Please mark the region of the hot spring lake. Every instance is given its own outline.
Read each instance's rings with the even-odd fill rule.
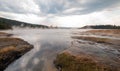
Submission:
[[[69,48],[70,48],[73,43],[71,43],[75,40],[74,39],[70,37],[76,34],[72,34],[76,32],[82,32],[87,30],[81,29],[15,29],[13,30],[8,30],[3,32],[5,32],[13,34],[13,38],[14,36],[22,39],[26,41],[34,46],[34,48],[21,57],[17,60],[15,61],[6,68],[5,71],[57,71],[57,69],[55,67],[53,62],[56,57],[57,54]],[[117,58],[116,54],[120,54],[119,52],[114,52],[116,51],[107,52],[103,50],[108,47],[102,48],[100,47],[103,46],[98,44],[99,48],[91,48],[93,49],[85,48],[81,48],[83,51],[87,53],[88,52],[95,53],[95,49],[97,53],[98,51],[100,56],[101,55],[102,57],[102,54],[110,55],[111,54],[110,58],[115,57],[113,58]],[[107,50],[109,50],[108,48]]]

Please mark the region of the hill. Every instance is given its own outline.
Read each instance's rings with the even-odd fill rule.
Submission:
[[[14,20],[4,18],[0,17],[0,29],[12,29],[12,27],[18,27],[23,28],[27,27],[32,28],[48,28],[48,26],[35,24],[27,23]]]

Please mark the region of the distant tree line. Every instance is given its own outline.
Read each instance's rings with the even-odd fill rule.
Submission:
[[[91,28],[98,29],[120,29],[120,26],[112,25],[97,25],[95,26],[91,26]]]
[[[81,28],[85,29],[87,28],[98,29],[120,29],[120,26],[112,25],[91,25],[89,26],[85,26]]]
[[[0,20],[0,29],[12,29],[12,27],[8,24],[7,24],[2,20]]]
[[[12,20],[0,17],[0,29],[12,29],[13,25],[15,27],[26,28],[24,27],[35,28],[48,28],[48,26],[35,24],[27,23],[14,20]]]

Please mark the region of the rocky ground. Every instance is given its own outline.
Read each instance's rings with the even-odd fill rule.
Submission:
[[[25,41],[19,38],[11,37],[9,37],[13,34],[3,33],[5,32],[0,32],[0,71],[3,71],[7,66],[20,57],[33,48],[33,46]]]
[[[55,65],[58,69],[60,71],[120,71],[120,30],[88,30],[90,31],[80,32],[76,32],[72,35],[73,41],[71,43],[71,47],[65,50],[59,54],[58,55],[54,63],[55,63]]]

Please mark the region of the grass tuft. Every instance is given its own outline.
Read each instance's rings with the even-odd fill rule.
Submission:
[[[91,58],[86,56],[77,56],[77,57],[72,55],[68,53],[61,53],[63,54],[59,54],[56,59],[54,63],[55,63],[56,68],[60,69],[58,70],[61,71],[111,71],[110,68],[104,65],[100,64]]]

